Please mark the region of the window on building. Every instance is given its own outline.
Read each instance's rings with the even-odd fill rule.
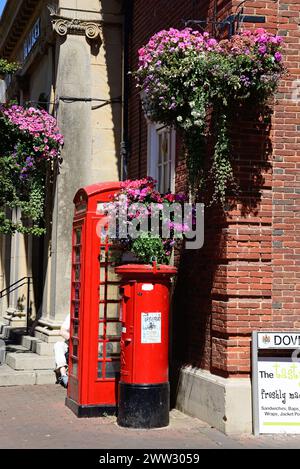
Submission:
[[[173,192],[175,189],[175,152],[176,138],[175,131],[161,124],[148,123],[148,175],[151,176],[157,180],[157,190],[162,193]]]

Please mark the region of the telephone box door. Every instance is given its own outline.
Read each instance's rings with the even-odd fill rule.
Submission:
[[[101,234],[103,226],[109,222],[103,210],[103,204],[111,201],[111,197],[120,189],[120,182],[97,184],[79,190],[74,198],[75,210],[73,226],[72,251],[71,310],[71,322],[69,356],[69,383],[66,404],[79,417],[109,414],[115,413],[116,407],[120,365],[120,347],[121,325],[119,318],[120,299],[119,292],[119,278],[114,270],[118,254],[111,241]]]

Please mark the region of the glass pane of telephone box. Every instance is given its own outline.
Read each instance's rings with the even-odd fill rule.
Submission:
[[[76,264],[75,267],[75,281],[78,281],[80,278],[80,264]]]
[[[107,318],[110,319],[119,319],[120,309],[120,303],[107,303]]]
[[[100,263],[105,263],[107,260],[107,253],[105,247],[101,247],[100,250],[99,259]]]
[[[118,282],[120,281],[120,277],[115,271],[115,266],[110,264],[108,264],[107,267],[100,267],[100,282],[105,282],[106,280],[110,282]]]
[[[117,322],[107,322],[106,329],[106,337],[109,338],[115,338],[120,337],[121,333],[121,323]]]
[[[119,276],[121,275],[116,274],[115,270],[115,266],[113,265],[108,265],[107,268],[107,280],[110,282],[120,282],[121,277]]]
[[[104,319],[105,317],[105,303],[99,303],[99,319]]]
[[[106,372],[106,378],[116,378],[116,376],[120,371],[120,361],[114,361],[116,360],[109,362],[105,362]]]
[[[74,318],[78,319],[79,315],[79,301],[73,300],[73,310]]]
[[[106,302],[108,303],[99,303],[99,319],[104,319],[105,317],[105,304],[106,306],[106,318],[109,319],[119,319],[120,309],[120,303],[115,302],[115,303],[110,302],[112,303]]]
[[[76,263],[80,262],[80,258],[81,248],[79,247],[75,247],[75,261]]]
[[[104,323],[99,323],[99,338],[102,338],[103,340],[104,336]]]
[[[100,282],[102,283],[106,281],[106,268],[104,267],[100,267]]]
[[[73,336],[78,337],[79,328],[79,324],[77,322],[73,322]]]
[[[78,357],[78,340],[73,340],[73,355],[76,357]]]
[[[97,372],[98,378],[103,378],[103,362],[98,362],[97,367],[98,365],[98,369]]]
[[[106,299],[105,294],[105,284],[100,284],[99,289],[99,298],[100,300],[104,300]]]
[[[72,359],[72,370],[71,374],[75,377],[79,376],[78,375],[78,365],[77,360]]]
[[[119,300],[120,296],[119,289],[119,285],[107,284],[100,284],[99,292],[100,298],[100,300]]]
[[[106,358],[119,358],[120,354],[120,342],[107,342],[106,345]]]
[[[74,287],[75,297],[74,299],[77,300],[81,299],[80,298],[80,283],[75,283]]]
[[[75,231],[75,244],[78,245],[81,243],[81,228],[77,228]]]
[[[103,342],[99,342],[98,345],[98,358],[102,359],[103,357]]]
[[[119,289],[119,285],[108,284],[107,287],[107,300],[118,300],[120,297]]]

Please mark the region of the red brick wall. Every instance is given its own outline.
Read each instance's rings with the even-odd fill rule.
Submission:
[[[241,191],[234,205],[223,213],[217,209],[207,208],[205,214],[205,245],[200,251],[182,251],[174,297],[173,326],[173,357],[178,364],[191,364],[225,376],[239,376],[248,375],[250,370],[250,345],[251,331],[261,329],[293,329],[300,326],[298,315],[300,308],[300,222],[298,201],[300,196],[300,138],[297,133],[300,128],[300,81],[299,86],[299,104],[291,101],[292,81],[300,78],[299,14],[300,10],[299,0],[246,1],[244,13],[254,15],[264,15],[268,18],[265,27],[284,36],[287,44],[285,58],[290,74],[283,80],[271,108],[275,111],[270,124],[262,122],[254,104],[247,114],[237,111],[231,130],[232,135],[235,171]],[[153,33],[163,28],[184,26],[180,19],[201,19],[212,14],[214,2],[174,1],[153,0],[149,6],[141,0],[135,0],[131,41],[131,68],[137,68],[137,49],[143,45]],[[134,178],[146,175],[147,142],[147,128],[140,106],[136,90],[132,84],[130,107],[130,127],[131,157],[129,167],[129,176]],[[178,141],[176,181],[177,190],[185,189],[186,173],[185,163]],[[218,18],[227,17],[239,2],[218,1]]]
[[[138,59],[138,49],[149,40],[152,35],[162,29],[167,29],[171,27],[184,28],[184,23],[182,20],[206,18],[208,14],[209,0],[200,1],[196,0],[175,1],[171,0],[152,0],[148,3],[142,0],[135,0],[133,3],[133,18],[130,39],[130,47],[131,51],[130,68],[132,71],[137,69]],[[130,141],[130,159],[128,167],[128,173],[131,178],[135,178],[142,177],[147,171],[147,128],[145,119],[141,108],[138,91],[135,87],[134,79],[132,81],[130,95],[129,133]]]
[[[286,45],[286,63],[290,73],[283,82],[278,94],[278,101],[275,107],[273,137],[273,188],[272,193],[273,215],[272,259],[273,271],[273,287],[272,296],[273,326],[279,328],[299,328],[300,324],[300,219],[299,207],[300,201],[300,99],[300,80],[298,86],[299,90],[297,103],[292,101],[293,82],[300,79],[300,32],[299,28],[300,18],[300,4],[298,0],[289,0],[285,2],[281,0],[275,4],[278,8],[278,32],[285,37]]]

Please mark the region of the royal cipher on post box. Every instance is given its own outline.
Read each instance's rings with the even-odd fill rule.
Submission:
[[[154,265],[143,265],[139,264],[125,265],[116,268],[116,272],[121,275],[122,279],[120,288],[123,296],[121,315],[122,325],[121,348],[121,373],[119,389],[118,424],[123,427],[144,428],[154,428],[167,426],[169,422],[169,388],[168,365],[169,333],[169,301],[171,278],[178,271],[174,266],[152,264]]]
[[[71,303],[71,322],[69,348],[69,382],[66,401],[66,405],[79,417],[92,416],[115,413],[117,401],[118,384],[120,365],[120,346],[121,324],[119,318],[120,297],[119,292],[119,279],[115,271],[115,259],[117,253],[107,237],[100,236],[101,227],[108,223],[105,213],[104,204],[111,201],[111,196],[120,190],[120,183],[116,182],[111,183],[107,182],[86,187],[79,190],[74,199],[75,209],[73,225],[72,244]]]

